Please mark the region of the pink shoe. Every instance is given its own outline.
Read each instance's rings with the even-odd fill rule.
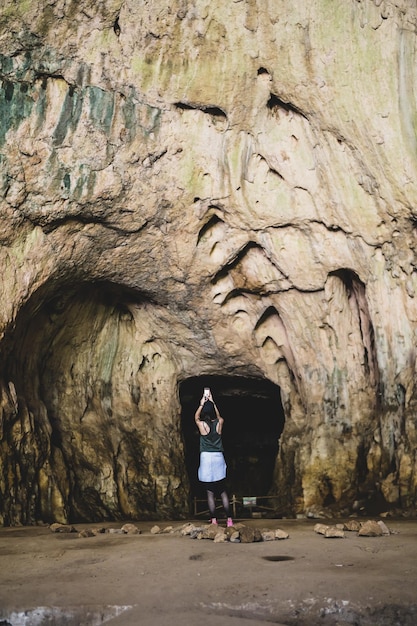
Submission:
[[[232,518],[228,518],[227,521],[227,527],[232,527],[234,526]]]
[[[211,520],[211,524],[216,525],[218,525],[217,519],[216,518],[212,518]]]

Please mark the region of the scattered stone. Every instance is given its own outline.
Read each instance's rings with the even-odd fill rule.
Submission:
[[[129,534],[140,534],[141,532],[139,528],[135,525],[131,523],[127,523],[123,525],[121,529],[124,533]]]
[[[83,529],[78,533],[78,537],[82,538],[86,538],[96,536],[92,530],[90,529]]]
[[[204,528],[202,527],[195,527],[189,534],[191,538],[196,539],[201,539],[204,531]]]
[[[49,527],[52,532],[57,533],[74,533],[78,531],[71,525],[56,523],[52,523]]]
[[[170,534],[174,532],[174,530],[173,526],[168,526],[161,530],[162,535],[163,534]]]
[[[121,534],[121,535],[125,534],[123,530],[122,529],[112,528],[108,528],[110,529],[106,529],[106,533],[111,534]]]
[[[324,535],[327,538],[344,538],[345,534],[343,528],[340,528],[341,524],[337,525],[331,526],[318,523],[314,526],[314,530],[316,533]]]
[[[161,528],[157,525],[155,525],[151,528],[150,532],[153,534],[159,534],[161,532]]]
[[[239,534],[241,543],[253,543],[255,539],[255,533],[253,528],[248,527],[244,527],[239,530]]]
[[[182,536],[186,536],[191,534],[194,530],[195,529],[195,525],[191,523],[187,523],[180,529],[180,533]]]
[[[101,528],[92,528],[91,531],[95,536],[100,534],[104,534],[106,531],[107,530],[103,527],[99,527]]]
[[[355,519],[351,519],[344,523],[344,530],[351,532],[351,531],[356,532],[360,531],[361,525],[362,525],[360,521]]]
[[[264,530],[262,531],[261,532],[261,536],[263,541],[274,541],[276,537],[275,536],[275,531],[271,530]]]
[[[269,541],[277,539],[286,539],[289,537],[288,533],[280,529],[275,530],[254,528],[245,525],[241,523],[236,524],[232,527],[226,527],[212,524],[197,526],[191,523],[187,523],[181,527],[180,532],[182,536],[189,536],[194,539],[211,539],[217,543],[229,541],[233,543],[249,543],[265,541]]]
[[[189,535],[193,539],[199,539],[197,540],[206,539],[214,539],[217,533],[223,531],[224,533],[224,529],[216,525],[208,524],[197,526],[191,524],[184,527],[181,532],[182,535]]]
[[[236,531],[232,532],[229,538],[229,541],[232,543],[239,543],[241,542],[240,538],[240,534],[239,531]]]
[[[391,533],[390,529],[387,526],[382,520],[380,520],[377,522],[381,529],[382,529],[383,535],[390,535]]]
[[[379,524],[374,520],[368,520],[363,524],[358,533],[358,536],[363,536],[374,537],[384,535],[383,530]]]
[[[329,526],[326,530],[324,534],[325,538],[345,538],[345,534],[343,529],[338,528],[335,526]]]
[[[206,527],[202,532],[202,539],[209,539],[214,540],[214,539],[218,533],[222,532],[226,532],[222,528],[217,525],[213,524],[210,524],[206,526]]]
[[[327,529],[329,528],[328,525],[324,525],[324,524],[319,523],[314,526],[314,532],[325,535]]]

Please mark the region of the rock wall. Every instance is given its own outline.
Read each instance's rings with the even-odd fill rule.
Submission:
[[[1,275],[0,280],[1,428],[0,519],[6,524],[58,520],[188,515],[189,486],[184,460],[179,384],[191,376],[216,375],[267,379],[280,387],[285,416],[271,491],[279,495],[281,506],[293,513],[328,503],[348,507],[357,499],[381,498],[386,505],[408,507],[417,504],[416,414],[416,325],[417,121],[416,42],[417,10],[412,0],[237,1],[201,0],[146,1],[120,0],[3,0],[0,10],[0,99]]]

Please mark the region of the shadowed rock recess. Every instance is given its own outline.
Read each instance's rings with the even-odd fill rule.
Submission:
[[[414,509],[417,500],[416,367],[417,82],[417,12],[414,0],[224,2],[220,0],[137,1],[133,0],[3,0],[0,10],[0,186],[1,190],[0,365],[0,520],[4,525],[119,519],[186,518],[196,494],[193,414],[204,385],[210,383],[224,417],[231,491],[240,496],[275,495],[280,514],[297,515],[317,506],[349,511],[356,501],[388,509]]]

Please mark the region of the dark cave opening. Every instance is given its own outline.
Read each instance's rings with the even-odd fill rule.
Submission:
[[[223,439],[227,468],[227,486],[230,498],[233,494],[238,498],[253,496],[266,496],[270,491],[273,484],[273,475],[279,447],[279,441],[284,425],[285,419],[279,387],[268,380],[257,378],[212,375],[189,378],[181,383],[180,390],[182,429],[185,451],[185,461],[190,483],[190,498],[205,499],[205,492],[198,480],[197,474],[199,462],[199,434],[193,418],[205,386],[211,388],[213,397],[224,420]]]

